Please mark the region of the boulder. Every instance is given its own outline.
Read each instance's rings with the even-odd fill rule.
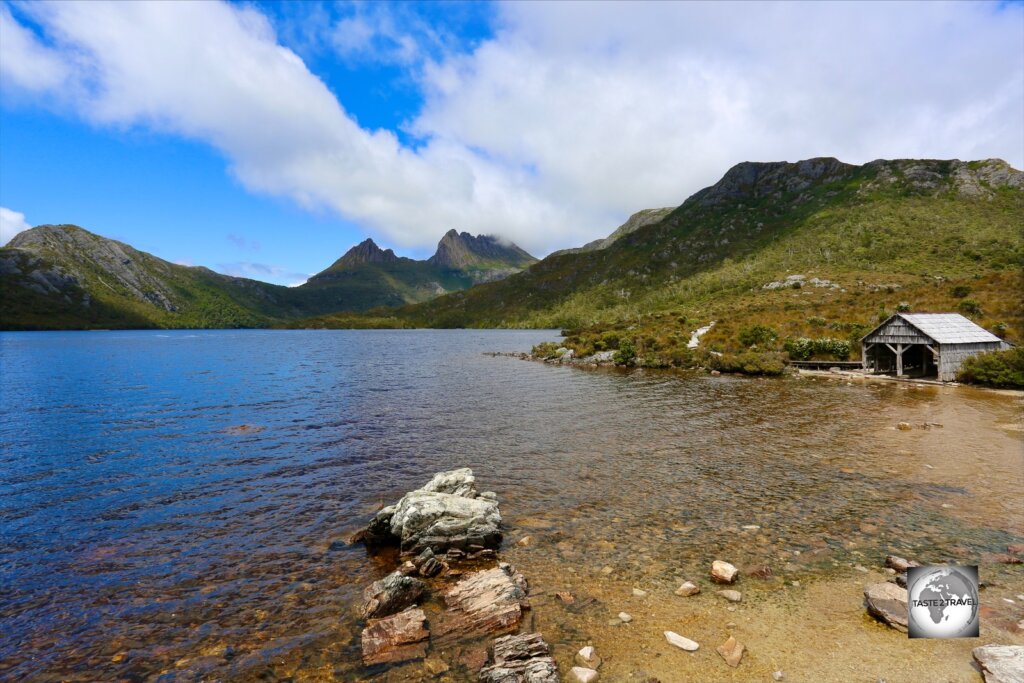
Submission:
[[[363,594],[364,602],[360,611],[361,616],[365,618],[381,617],[396,613],[416,603],[422,595],[426,587],[423,582],[415,578],[405,575],[400,571],[395,571],[384,578],[375,582],[365,589]]]
[[[745,651],[745,646],[730,635],[726,642],[716,648],[716,650],[723,658],[729,666],[735,668],[739,666]]]
[[[665,631],[664,635],[668,643],[686,651],[695,651],[699,648],[699,644],[696,642],[671,631]]]
[[[483,683],[560,683],[557,665],[550,655],[550,649],[538,632],[529,634],[509,635],[496,639],[493,646],[493,653],[489,664],[480,671],[479,680]]]
[[[428,547],[438,554],[452,548],[465,549],[473,545],[489,549],[497,548],[502,538],[500,530],[501,520],[496,496],[490,491],[479,495],[474,487],[475,479],[469,467],[436,474],[424,487],[408,493],[396,504],[384,508],[377,513],[364,530],[353,538],[369,545],[397,544],[405,551],[417,553]]]
[[[879,620],[900,631],[906,632],[908,627],[908,593],[906,588],[901,587],[894,583],[885,582],[883,583],[870,584],[864,587],[865,604],[868,612]]]
[[[389,663],[424,657],[427,653],[429,633],[424,612],[419,608],[411,608],[379,620],[374,620],[362,632],[361,641],[363,660],[366,665]]]
[[[529,608],[526,579],[509,564],[501,563],[498,567],[473,573],[460,580],[445,594],[445,601],[448,608],[439,618],[436,630],[439,639],[458,639],[493,634],[507,633],[516,630],[521,622],[524,610]]]
[[[718,560],[715,560],[712,565],[711,574],[711,578],[716,582],[730,584],[736,580],[738,573],[738,569],[730,563]]]
[[[986,683],[1021,683],[1024,679],[1024,646],[1002,645],[987,645],[975,648],[972,652],[974,658],[981,668]]]
[[[901,557],[893,555],[888,555],[885,560],[885,565],[899,573],[906,572],[908,568],[920,566],[917,562],[911,561]]]

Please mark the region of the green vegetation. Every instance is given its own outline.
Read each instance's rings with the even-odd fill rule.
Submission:
[[[958,380],[962,382],[1002,388],[1024,389],[1024,347],[1014,347],[1009,349],[982,354],[968,358],[964,361],[958,374]]]
[[[711,362],[711,367],[722,372],[727,372],[751,375],[778,376],[785,372],[786,367],[784,354],[776,353],[757,353],[746,351],[738,353],[726,353],[719,356],[714,356]]]

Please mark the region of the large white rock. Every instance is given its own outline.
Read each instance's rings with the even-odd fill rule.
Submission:
[[[971,653],[982,669],[985,683],[1019,683],[1024,682],[1024,646],[1000,645],[988,645],[975,648]]]
[[[478,494],[475,488],[475,479],[469,467],[436,474],[424,487],[408,493],[396,504],[381,509],[356,539],[371,544],[398,542],[403,551],[419,552],[425,548],[431,548],[436,552],[443,552],[450,548],[466,549],[470,546],[497,548],[501,540],[501,518],[496,497],[493,493]]]
[[[696,642],[671,631],[665,631],[664,635],[668,643],[686,651],[695,651],[699,648],[699,644]]]
[[[599,675],[597,671],[589,668],[575,666],[570,671],[571,680],[576,683],[593,683],[598,680]]]

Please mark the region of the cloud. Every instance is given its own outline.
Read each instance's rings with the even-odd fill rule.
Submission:
[[[981,3],[746,3],[510,3],[499,6],[495,35],[466,52],[431,49],[431,31],[413,30],[371,5],[329,25],[330,41],[347,57],[409,63],[426,99],[407,127],[415,146],[404,146],[393,131],[362,129],[344,107],[345,91],[335,96],[296,54],[280,45],[268,18],[252,7],[213,3],[95,3],[17,4],[43,31],[40,38],[4,13],[4,75],[16,88],[46,93],[96,125],[145,127],[207,142],[225,155],[235,176],[249,190],[288,197],[306,208],[333,212],[398,246],[428,248],[447,228],[499,234],[538,254],[605,235],[629,214],[640,208],[675,205],[740,161],[834,156],[856,163],[880,157],[1004,158],[1019,167],[1024,163],[1024,53],[1020,46],[1024,6]]]
[[[5,246],[15,235],[32,227],[25,219],[25,215],[4,207],[0,207],[0,246]]]
[[[230,233],[226,237],[227,241],[229,242],[237,248],[244,251],[259,251],[261,248],[261,243],[256,240],[249,239],[240,234]]]
[[[245,261],[217,264],[215,270],[224,274],[232,276],[259,280],[289,286],[297,286],[303,284],[312,274],[296,272],[283,267],[261,263]]]

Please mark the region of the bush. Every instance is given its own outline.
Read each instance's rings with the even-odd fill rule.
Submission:
[[[613,361],[618,365],[630,365],[636,360],[636,350],[633,341],[629,339],[623,339],[618,342],[618,349],[613,357]]]
[[[959,311],[967,316],[982,316],[982,310],[980,305],[976,300],[970,299],[963,299],[958,306]]]
[[[761,375],[774,376],[783,374],[786,368],[782,353],[762,353],[745,351],[735,354],[725,354],[713,357],[711,361],[711,367],[722,372],[738,373],[748,375]]]
[[[912,309],[908,302],[901,302],[897,305],[896,310],[898,312],[908,312]]]
[[[957,285],[952,288],[950,293],[953,297],[958,298],[964,298],[971,292],[971,288],[967,285]]]
[[[958,373],[958,380],[962,382],[1004,388],[1011,388],[1024,389],[1024,347],[1016,347],[1009,349],[980,354],[966,359],[963,363]]]
[[[847,360],[851,351],[851,343],[846,340],[827,338],[818,339],[800,338],[798,339],[787,339],[783,347],[792,360],[807,360],[814,356],[830,356],[837,360]]]
[[[807,319],[807,324],[814,327],[822,327],[826,325],[826,320],[824,317],[814,316]]]
[[[739,340],[742,345],[748,348],[754,346],[766,346],[778,339],[778,334],[773,328],[763,325],[754,325],[743,328],[739,334]]]
[[[542,342],[532,348],[531,353],[534,357],[549,359],[558,357],[557,349],[560,348],[559,344],[552,342]]]

